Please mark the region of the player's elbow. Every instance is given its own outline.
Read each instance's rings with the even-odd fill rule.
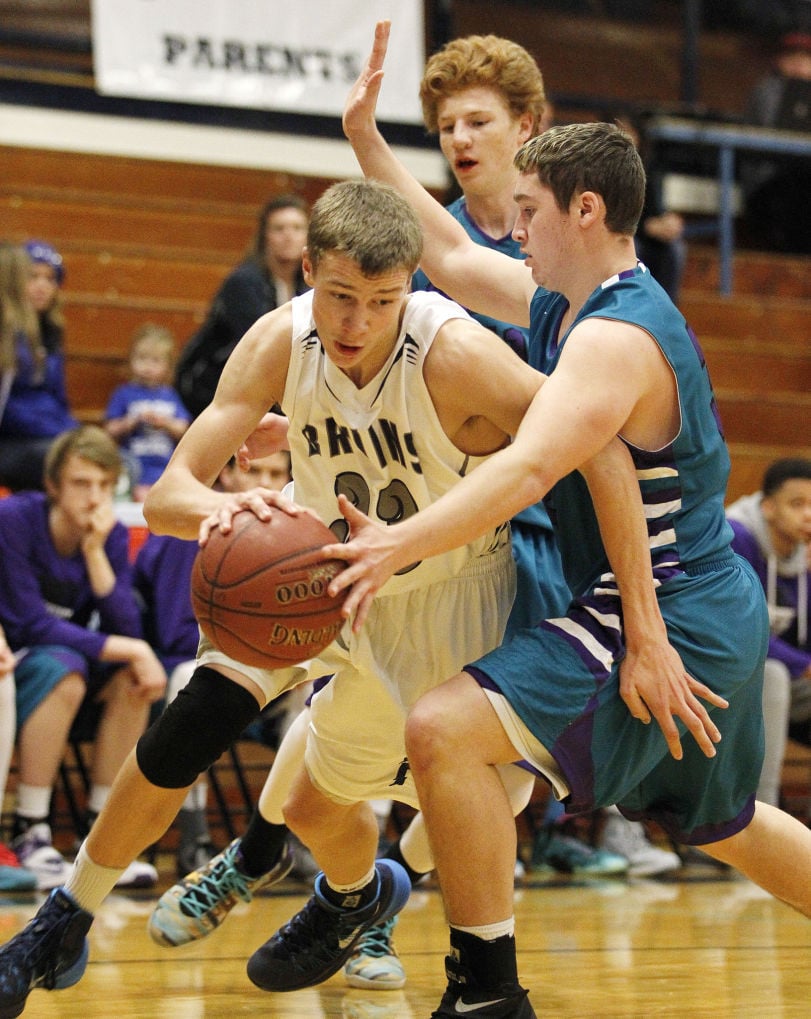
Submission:
[[[151,532],[158,535],[171,533],[171,517],[163,493],[162,479],[158,479],[156,483],[150,487],[143,505],[143,514],[148,527]]]
[[[540,501],[548,492],[558,479],[545,461],[537,458],[523,458],[518,466],[516,490],[520,495],[522,505],[529,505]]]

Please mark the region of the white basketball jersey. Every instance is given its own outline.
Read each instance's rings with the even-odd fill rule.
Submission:
[[[484,458],[461,453],[443,431],[423,377],[424,360],[438,331],[445,322],[455,318],[470,318],[460,306],[435,292],[417,292],[408,297],[400,332],[388,361],[371,381],[360,389],[330,361],[321,345],[312,316],[312,291],[292,300],[293,320],[292,350],[282,406],[290,421],[289,435],[296,502],[314,508],[341,541],[347,536],[347,526],[337,507],[337,495],[343,493],[366,514],[388,524],[403,520],[437,500]],[[415,564],[388,580],[381,594],[391,594],[419,587],[458,574],[472,558],[487,555],[510,539],[508,523],[469,545]]]

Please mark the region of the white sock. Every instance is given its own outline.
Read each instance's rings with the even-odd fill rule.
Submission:
[[[205,781],[199,780],[189,790],[183,803],[181,809],[193,811],[206,810],[207,802],[208,787]]]
[[[17,790],[17,799],[16,812],[20,817],[33,820],[47,818],[49,814],[52,790],[51,786],[42,787],[19,783]]]
[[[492,941],[504,936],[513,936],[515,927],[515,921],[513,916],[504,921],[486,925],[468,926],[463,926],[456,924],[450,924],[451,927],[462,932],[471,934],[485,941]]]
[[[376,869],[374,864],[367,874],[357,882],[347,885],[337,884],[328,880],[327,883],[330,889],[340,894],[349,894],[353,892],[362,890],[374,880],[376,875]]]
[[[80,907],[91,913],[95,914],[102,903],[126,868],[112,868],[99,865],[92,860],[86,850],[86,842],[82,842],[70,874],[64,887]]]
[[[111,787],[94,783],[91,788],[88,799],[87,808],[90,813],[97,815],[100,813],[111,791]]]

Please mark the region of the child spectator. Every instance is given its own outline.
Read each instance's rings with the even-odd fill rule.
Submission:
[[[132,496],[135,502],[143,502],[147,492],[163,471],[178,441],[188,426],[190,416],[178,394],[171,384],[174,367],[175,340],[170,331],[158,325],[147,323],[136,331],[132,340],[129,358],[131,380],[114,389],[108,404],[105,417],[105,428],[119,444],[133,477]]]
[[[751,563],[762,582],[767,598],[771,631],[764,673],[763,699],[766,751],[756,798],[778,807],[783,763],[787,734],[811,747],[811,606],[809,602],[809,571],[808,552],[811,547],[811,459],[787,458],[774,461],[765,472],[760,492],[742,497],[728,507],[726,513],[735,534],[732,547]]]
[[[113,491],[121,468],[117,445],[100,427],[83,426],[58,436],[47,453],[44,479],[46,492],[22,492],[0,500],[0,621],[17,660],[15,668],[19,779],[12,847],[24,865],[37,875],[39,889],[50,889],[63,882],[70,867],[53,845],[49,820],[52,790],[73,724],[81,706],[95,732],[88,823],[100,811],[121,763],[146,727],[151,702],[163,696],[166,675],[150,646],[141,637],[140,612],[133,592],[127,530],[113,515]],[[135,860],[118,886],[151,885],[158,878],[153,867]]]
[[[46,242],[30,242],[28,249],[7,243],[0,244],[0,483],[13,491],[42,488],[44,456],[55,435],[76,426],[76,422],[69,409],[66,394],[61,322],[58,310],[57,291],[64,278],[61,256]]]

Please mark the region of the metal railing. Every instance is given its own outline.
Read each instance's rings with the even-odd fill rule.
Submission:
[[[719,287],[721,295],[731,295],[733,287],[733,260],[735,245],[735,230],[733,196],[735,181],[736,155],[740,152],[758,152],[783,156],[811,157],[811,134],[745,125],[734,125],[718,122],[700,122],[679,118],[661,116],[652,118],[646,125],[646,135],[655,142],[659,141],[714,148],[718,150],[717,172],[719,191],[717,226],[719,253]],[[810,200],[808,195],[797,197],[801,201]]]

